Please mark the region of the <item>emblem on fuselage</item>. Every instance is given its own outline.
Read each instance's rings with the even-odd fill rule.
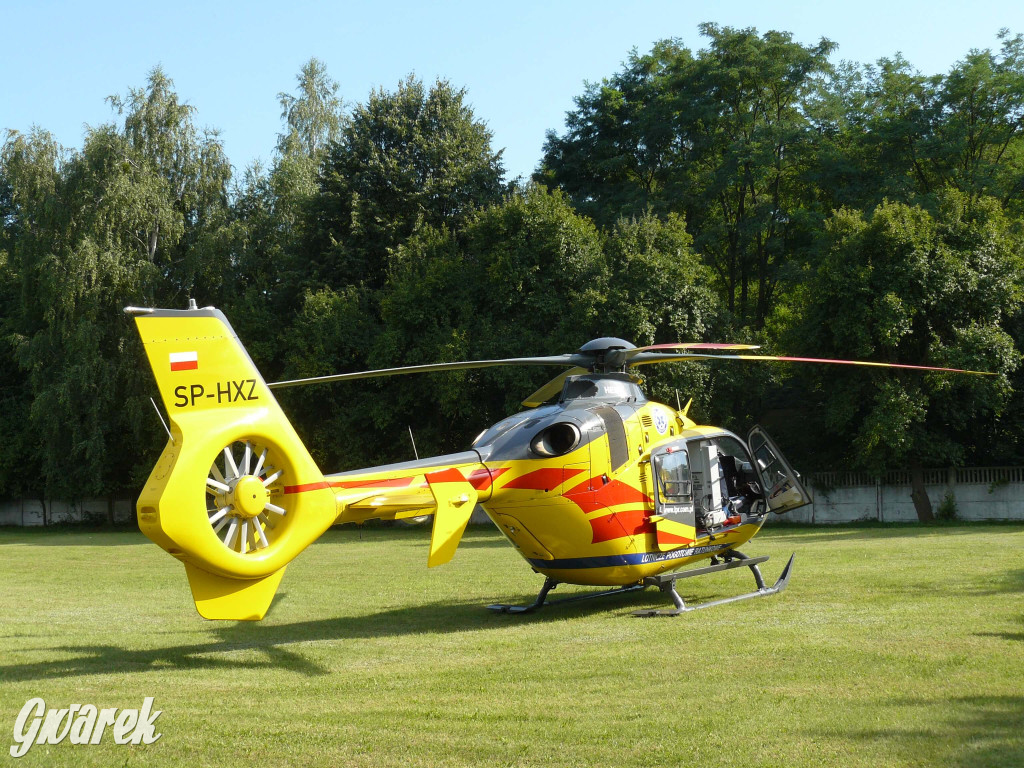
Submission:
[[[664,435],[668,428],[669,422],[668,415],[661,409],[653,409],[653,423],[659,434]]]

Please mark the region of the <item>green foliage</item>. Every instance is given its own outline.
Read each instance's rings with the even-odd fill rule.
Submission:
[[[7,268],[18,275],[21,290],[5,323],[7,339],[25,376],[23,391],[31,392],[31,406],[18,411],[28,419],[18,432],[34,461],[37,493],[70,499],[134,490],[144,477],[158,437],[151,429],[150,376],[140,365],[141,345],[121,310],[127,304],[181,303],[199,284],[215,289],[219,269],[211,263],[203,239],[222,223],[227,204],[225,186],[231,172],[214,137],[198,138],[191,123],[191,108],[179,103],[166,76],[158,68],[151,73],[146,87],[111,101],[125,119],[122,127],[108,125],[89,131],[81,153],[66,153],[47,134],[10,135],[3,149],[3,166],[10,192],[7,228],[13,235]]]
[[[851,205],[867,210],[888,198],[928,204],[931,197],[948,185],[972,197],[991,196],[1019,212],[1024,192],[1024,38],[1002,31],[999,51],[973,50],[945,75],[924,76],[902,57],[882,58],[874,65],[847,68],[829,83],[826,94],[811,108],[815,122],[824,139],[820,159],[820,191],[834,206]]]
[[[279,137],[278,152],[285,157],[300,155],[319,159],[331,142],[337,140],[343,123],[343,100],[337,96],[338,83],[330,78],[323,62],[316,58],[311,58],[303,67],[297,78],[299,95],[280,93],[278,97],[282,110],[281,116],[286,126],[286,132]]]
[[[305,253],[310,280],[335,287],[361,283],[374,290],[381,289],[387,277],[389,254],[421,226],[459,228],[476,208],[499,201],[502,190],[501,152],[491,150],[491,133],[465,102],[465,93],[440,80],[427,90],[423,83],[411,76],[399,84],[395,93],[377,89],[364,104],[357,105],[342,129],[339,141],[328,151],[320,180],[320,192],[310,209],[310,234]]]
[[[831,460],[843,459],[875,472],[913,460],[928,466],[944,466],[978,458],[969,452],[990,443],[998,415],[1010,396],[1009,377],[1020,360],[1014,342],[1002,325],[1005,316],[1018,311],[1020,260],[1017,244],[997,203],[989,199],[973,203],[961,193],[949,190],[941,196],[941,216],[933,217],[921,208],[885,202],[869,218],[848,209],[837,212],[827,224],[828,243],[816,274],[806,283],[803,319],[791,342],[818,356],[864,359],[907,364],[923,364],[991,371],[996,377],[877,373],[820,367],[800,371],[824,409],[827,431],[848,437],[849,451],[829,452]]]
[[[711,340],[713,332],[723,332],[721,303],[711,287],[711,273],[692,248],[692,240],[681,217],[671,214],[664,220],[649,214],[637,219],[620,219],[606,237],[605,246],[610,274],[608,297],[603,315],[606,323],[604,334],[618,336],[632,341],[639,346],[669,340]],[[690,363],[670,366],[652,366],[643,370],[648,396],[669,403],[675,403],[677,391],[696,398],[695,413],[708,413],[712,398],[711,372],[705,364]]]
[[[946,493],[936,512],[935,519],[942,521],[952,521],[957,519],[958,515],[958,508],[955,495],[952,493]]]
[[[802,104],[830,68],[827,58],[835,46],[825,39],[810,48],[794,42],[788,33],[739,30],[705,23],[700,28],[709,45],[695,54],[674,41],[659,42],[649,56],[632,55],[624,71],[599,85],[590,85],[569,114],[564,138],[549,132],[540,179],[568,190],[583,211],[608,224],[621,215],[674,211],[684,214],[697,248],[714,271],[729,310],[760,327],[765,322],[787,262],[803,238],[808,217],[801,210],[813,197],[802,176],[813,159],[813,134]]]
[[[426,227],[396,251],[381,309],[381,329],[368,350],[367,365],[373,368],[456,360],[525,356],[573,351],[598,332],[608,275],[599,235],[591,223],[574,213],[563,196],[532,187],[470,217],[460,234]],[[518,403],[559,370],[506,368],[478,371],[458,371],[339,386],[360,388],[360,392],[340,391],[337,398],[352,403],[333,406],[372,418],[373,428],[362,435],[363,456],[406,457],[405,427],[413,426],[420,451],[461,450],[487,424],[521,408]],[[345,349],[348,329],[332,341],[332,350]]]

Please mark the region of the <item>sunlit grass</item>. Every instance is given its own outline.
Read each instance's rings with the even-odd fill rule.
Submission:
[[[155,696],[161,739],[153,745],[35,746],[17,765],[152,766],[658,766],[1024,766],[1024,525],[768,529],[744,549],[751,555],[771,554],[764,576],[773,582],[791,552],[797,553],[792,582],[783,594],[672,618],[635,619],[630,611],[665,604],[655,590],[515,617],[485,611],[491,601],[529,601],[542,582],[492,528],[471,529],[451,564],[427,571],[427,529],[340,529],[329,533],[288,568],[277,601],[261,623],[209,623],[195,613],[181,566],[138,534],[1,530],[0,542],[0,753],[6,761],[16,714],[30,697],[42,696],[50,706],[140,707],[144,696]],[[747,591],[754,582],[744,570],[679,583],[686,600],[700,601]]]

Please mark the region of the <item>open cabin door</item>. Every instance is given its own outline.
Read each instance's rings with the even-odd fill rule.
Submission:
[[[811,496],[801,484],[798,475],[788,463],[768,434],[760,426],[755,426],[748,434],[747,443],[754,458],[757,469],[762,482],[769,509],[779,514],[793,510],[811,503]]]

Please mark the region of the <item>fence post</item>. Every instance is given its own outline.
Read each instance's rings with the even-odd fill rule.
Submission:
[[[881,478],[877,477],[875,478],[876,496],[876,514],[878,522],[884,522],[883,503],[883,491],[881,482]]]

